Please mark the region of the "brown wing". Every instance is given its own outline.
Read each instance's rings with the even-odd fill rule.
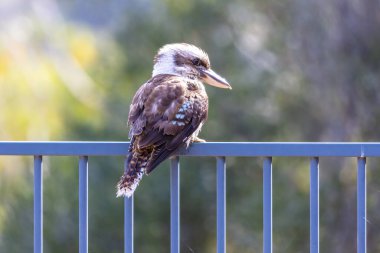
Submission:
[[[128,120],[128,126],[130,126],[129,138],[132,139],[133,136],[141,134],[144,128],[146,123],[146,119],[145,118],[142,114],[144,107],[145,102],[149,96],[154,87],[154,81],[153,83],[151,79],[150,81],[142,85],[137,91],[134,97],[130,106],[130,108]]]
[[[152,154],[146,169],[146,173],[150,172],[160,163],[176,151],[182,145],[187,142],[190,137],[207,117],[207,96],[202,96],[190,93],[187,89],[187,84],[179,77],[166,75],[157,79],[155,78],[140,88],[135,97],[132,104],[129,119],[132,136],[136,137],[135,141],[138,149],[153,148]]]

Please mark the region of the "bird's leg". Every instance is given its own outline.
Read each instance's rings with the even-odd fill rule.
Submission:
[[[196,136],[191,138],[191,142],[195,142],[202,143],[206,142],[206,140],[199,138]]]

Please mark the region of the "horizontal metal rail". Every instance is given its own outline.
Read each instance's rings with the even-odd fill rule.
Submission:
[[[217,253],[226,253],[226,157],[234,156],[263,157],[263,253],[271,253],[273,248],[272,241],[272,186],[272,157],[310,157],[310,253],[319,253],[319,157],[357,157],[357,253],[366,253],[367,234],[366,229],[367,216],[366,203],[366,157],[380,157],[380,143],[250,143],[195,143],[187,150],[181,149],[171,161],[171,174],[170,178],[171,192],[171,253],[180,253],[180,165],[178,156],[205,156],[216,157],[216,170],[217,178],[216,187],[217,199],[216,226],[217,230],[216,247]],[[88,253],[88,159],[92,156],[126,156],[129,146],[129,142],[0,142],[0,156],[13,155],[34,157],[34,253],[43,253],[43,156],[74,156],[79,157],[79,253]],[[124,199],[124,253],[133,253],[134,249],[133,240],[133,197]]]
[[[266,157],[283,156],[292,157],[296,156],[305,157],[318,157],[322,156],[339,157],[380,157],[380,143],[358,143],[322,142],[318,143],[308,142],[241,142],[237,143],[231,142],[208,142],[206,143],[193,143],[189,149],[181,149],[177,154],[181,156],[208,156],[217,157],[221,156],[256,157]],[[23,155],[64,156],[122,156],[126,154],[129,146],[129,142],[0,142],[0,155]]]

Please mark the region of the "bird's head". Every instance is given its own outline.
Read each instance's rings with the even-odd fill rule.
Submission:
[[[186,77],[187,78],[199,80],[213,86],[231,89],[231,87],[225,79],[213,71],[210,66],[210,62],[208,56],[204,51],[193,45],[182,43],[176,43],[174,44],[168,44],[160,48],[154,59],[154,66],[152,76],[155,76],[161,74],[169,74]]]

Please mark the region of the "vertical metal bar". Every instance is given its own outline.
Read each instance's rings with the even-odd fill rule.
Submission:
[[[88,156],[81,156],[79,160],[79,253],[88,253]]]
[[[366,225],[367,221],[366,214],[366,158],[361,157],[358,158],[357,173],[357,253],[366,253]]]
[[[265,157],[263,163],[263,199],[263,217],[264,215],[263,224],[264,229],[263,244],[263,253],[272,253],[272,157]]]
[[[34,156],[34,253],[43,253],[43,185],[42,156]]]
[[[133,253],[134,249],[134,195],[130,196],[132,197],[125,197],[124,200],[124,253]],[[128,167],[127,164],[128,163],[127,158],[124,161],[124,166],[125,170]]]
[[[313,157],[310,161],[310,253],[319,253],[319,157]]]
[[[217,157],[217,194],[217,253],[226,253],[226,166],[225,157]]]
[[[124,252],[127,253],[133,253],[134,249],[133,240],[134,234],[133,230],[134,224],[134,197],[133,194],[130,198],[126,197],[124,199]]]
[[[170,223],[171,227],[171,253],[180,253],[180,171],[179,158],[175,157],[171,159],[170,168],[171,166],[170,181],[171,198],[170,207],[171,213],[170,217],[171,217]]]

